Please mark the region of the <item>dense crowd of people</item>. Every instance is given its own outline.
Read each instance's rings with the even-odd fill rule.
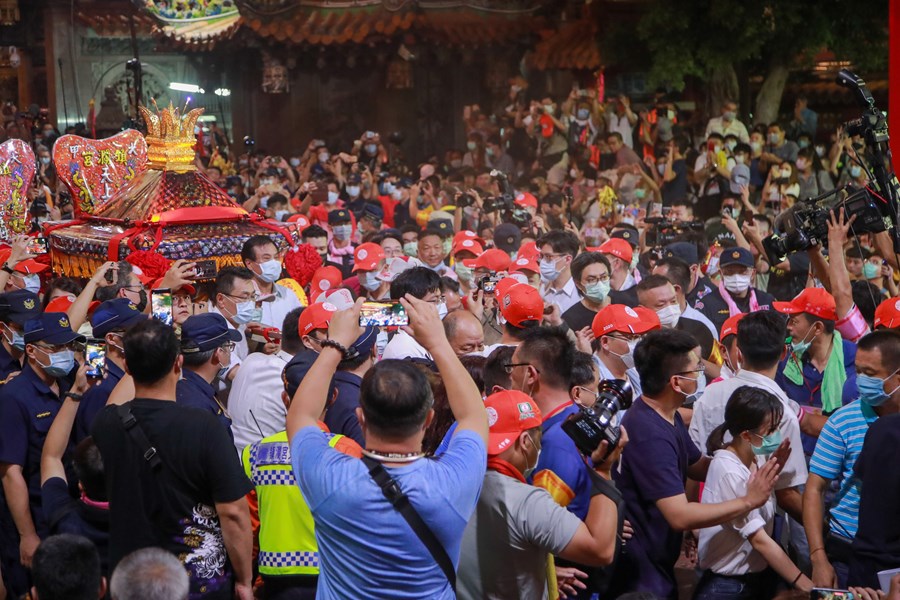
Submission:
[[[746,127],[731,100],[703,129],[664,94],[640,110],[624,95],[603,103],[596,90],[575,88],[565,99],[528,99],[527,85],[518,80],[495,110],[465,107],[466,146],[412,167],[378,132],[367,131],[345,149],[317,139],[289,158],[254,150],[233,153],[214,131],[197,166],[244,208],[296,229],[300,244],[285,248],[283,236],[252,236],[243,246],[239,263],[202,277],[194,261],[170,261],[143,250],[102,266],[85,282],[55,275],[24,235],[10,240],[0,271],[0,555],[4,598],[65,599],[531,598],[672,599],[730,600],[816,597],[900,598],[900,474],[893,445],[900,442],[900,267],[889,233],[855,234],[853,217],[837,209],[828,216],[826,242],[777,257],[765,242],[794,203],[843,186],[869,186],[870,162],[863,139],[837,131],[829,140],[803,98],[788,122]],[[56,131],[49,125],[35,133],[39,171],[29,199],[36,234],[49,221],[72,219],[72,207],[48,160]],[[153,291],[171,297],[171,312],[158,314]]]

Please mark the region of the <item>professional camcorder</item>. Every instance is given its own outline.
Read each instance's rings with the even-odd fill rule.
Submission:
[[[647,232],[646,242],[648,246],[659,247],[663,247],[676,241],[679,235],[689,231],[704,231],[704,224],[699,221],[678,221],[670,220],[664,217],[649,217],[645,219],[646,224],[654,225]]]
[[[852,227],[852,234],[875,233],[885,231],[887,227],[884,216],[879,209],[873,196],[868,189],[851,186],[846,186],[817,197],[800,201],[779,215],[775,221],[775,233],[762,240],[770,264],[777,264],[785,260],[788,255],[794,252],[806,250],[817,245],[822,246],[827,245],[828,221],[832,212],[836,212],[843,208],[846,218],[856,214],[856,219]]]
[[[601,381],[596,402],[590,407],[580,405],[580,412],[569,416],[562,425],[562,429],[574,441],[580,452],[587,456],[591,455],[605,439],[608,443],[607,456],[616,448],[621,435],[617,413],[630,407],[633,399],[633,391],[629,382],[621,379],[607,379]]]
[[[862,117],[844,124],[845,131],[851,136],[859,136],[864,139],[869,168],[870,183],[864,188],[846,186],[814,198],[802,199],[776,219],[774,234],[762,241],[771,264],[783,261],[788,254],[827,243],[827,224],[830,214],[843,208],[846,218],[857,216],[849,231],[852,236],[891,230],[895,251],[900,252],[900,237],[897,230],[900,187],[892,167],[887,122],[883,112],[877,108],[864,80],[847,69],[842,69],[837,76],[837,83],[852,90],[863,108]]]
[[[498,181],[501,192],[498,196],[489,197],[485,199],[484,206],[484,211],[488,213],[493,212],[502,212],[502,221],[511,223],[521,228],[528,227],[531,223],[532,219],[530,213],[526,210],[515,205],[515,192],[510,183],[506,174],[501,171],[495,169],[490,172],[491,177]]]

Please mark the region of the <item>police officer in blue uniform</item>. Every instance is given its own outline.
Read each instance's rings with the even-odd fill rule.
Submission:
[[[0,388],[0,471],[8,513],[1,517],[5,520],[11,517],[19,534],[17,544],[2,543],[0,550],[4,577],[14,597],[26,592],[27,580],[22,574],[22,566],[29,567],[34,553],[42,537],[47,535],[48,526],[41,506],[40,461],[44,440],[64,397],[68,394],[70,386],[66,378],[76,367],[73,344],[86,338],[72,331],[67,315],[63,313],[43,313],[38,318],[28,321],[24,328],[26,362],[21,373]]]
[[[181,351],[183,358],[183,378],[178,381],[176,392],[176,402],[183,405],[209,411],[216,415],[233,439],[231,428],[231,419],[215,395],[217,382],[226,375],[231,367],[231,355],[237,342],[242,339],[240,332],[229,327],[224,317],[216,312],[190,316],[182,325],[181,342]]]
[[[89,435],[94,418],[106,404],[112,391],[124,375],[125,361],[123,342],[123,336],[132,326],[147,319],[148,315],[140,312],[132,301],[126,298],[115,298],[101,303],[94,312],[91,318],[93,337],[106,341],[105,364],[103,378],[85,394],[79,405],[73,430],[73,440],[76,444]]]
[[[40,301],[39,297],[35,294],[26,290],[18,290],[0,295],[0,382],[5,382],[10,375],[21,371],[24,361],[25,342],[23,333],[25,323],[30,320],[36,318],[41,314]]]

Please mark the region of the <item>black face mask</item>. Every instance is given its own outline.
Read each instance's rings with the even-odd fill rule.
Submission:
[[[140,301],[136,305],[136,307],[139,312],[143,312],[147,306],[148,300],[148,295],[146,291],[142,289],[139,294]]]

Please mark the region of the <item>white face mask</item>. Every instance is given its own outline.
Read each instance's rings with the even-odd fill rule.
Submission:
[[[656,311],[661,323],[662,327],[669,328],[675,328],[681,315],[681,309],[677,304],[673,304]]]
[[[527,467],[523,473],[523,475],[526,479],[530,477],[536,468],[539,462],[541,451],[534,442],[530,434],[526,434],[529,440],[533,447],[537,448],[535,460],[533,466]]]
[[[723,283],[726,290],[731,293],[742,294],[746,292],[749,288],[751,283],[751,274],[736,274],[734,275],[723,275]]]
[[[23,277],[25,289],[30,292],[37,294],[40,292],[41,282],[39,275],[35,274],[30,274]]]

